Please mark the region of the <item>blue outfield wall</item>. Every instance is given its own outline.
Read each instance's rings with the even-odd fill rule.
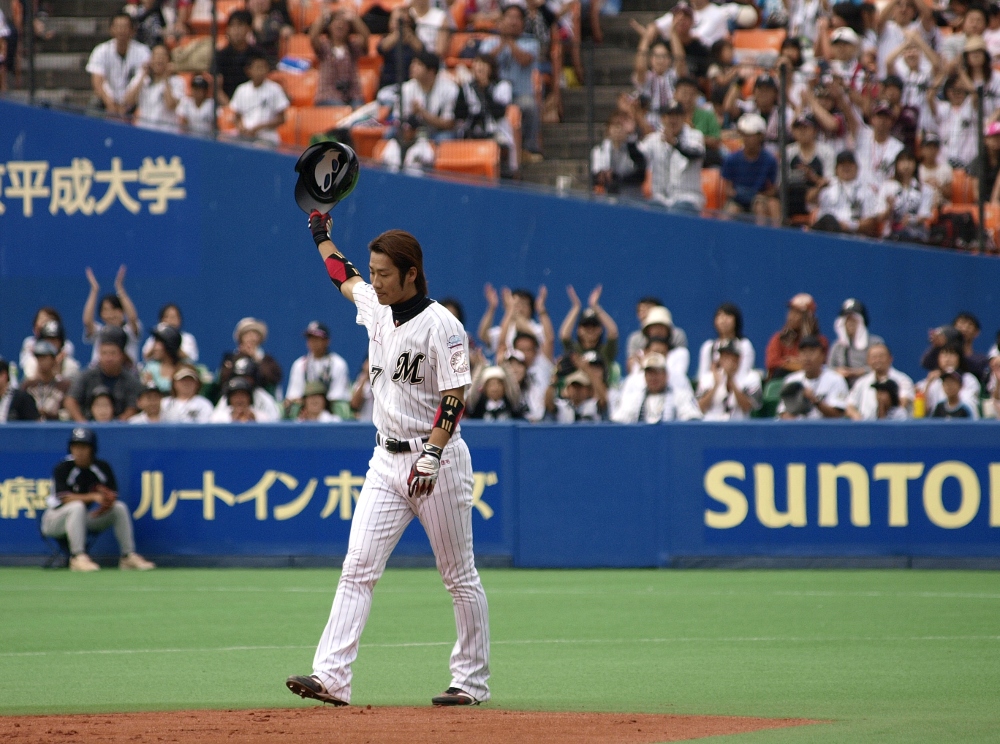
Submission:
[[[743,424],[690,423],[655,426],[464,425],[475,472],[473,522],[476,550],[479,557],[522,567],[666,566],[705,559],[749,557],[834,559],[1000,558],[1000,461],[991,424],[939,422],[873,424],[752,422]],[[222,557],[247,563],[340,556],[346,552],[351,516],[371,455],[374,430],[368,425],[286,425],[151,426],[105,425],[99,428],[100,455],[116,466],[123,499],[133,512],[139,549],[152,556],[191,561]],[[0,428],[0,558],[10,561],[45,552],[37,527],[38,509],[51,487],[51,468],[63,457],[70,426],[15,424]],[[395,555],[430,558],[430,547],[416,521],[406,530]],[[113,551],[114,543],[106,534],[96,552]]]
[[[210,368],[231,345],[235,322],[247,314],[265,319],[272,328],[266,347],[286,369],[303,350],[301,330],[310,319],[324,319],[334,331],[333,345],[356,370],[366,351],[363,329],[354,326],[352,308],[333,292],[293,198],[294,156],[164,134],[0,101],[0,354],[15,358],[37,307],[48,303],[62,310],[70,338],[80,345],[82,308],[88,289],[83,270],[91,265],[107,292],[120,262],[129,265],[127,285],[147,328],[155,323],[157,309],[166,302],[178,302]],[[756,346],[760,364],[769,335],[782,325],[788,297],[805,290],[817,296],[824,333],[831,335],[835,311],[846,297],[860,297],[869,307],[873,330],[892,344],[898,367],[915,376],[927,329],[950,320],[960,308],[973,311],[984,321],[983,349],[1000,321],[1000,260],[676,215],[657,210],[540,194],[504,187],[478,187],[364,169],[356,192],[335,210],[334,238],[362,266],[368,240],[391,226],[412,230],[425,247],[432,296],[453,295],[463,302],[473,330],[484,307],[482,285],[550,286],[550,310],[557,324],[569,305],[563,287],[572,282],[583,297],[597,283],[604,284],[603,304],[625,333],[635,327],[634,302],[647,293],[663,297],[694,347],[711,335],[714,308],[725,300],[744,307],[746,333]],[[77,355],[86,361],[89,346]]]

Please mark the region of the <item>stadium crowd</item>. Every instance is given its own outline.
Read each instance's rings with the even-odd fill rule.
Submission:
[[[973,313],[959,312],[950,324],[934,329],[920,363],[926,377],[916,382],[894,367],[889,344],[871,329],[867,309],[859,299],[845,299],[831,326],[831,343],[819,321],[815,299],[803,292],[788,300],[785,324],[769,338],[762,357],[743,332],[743,312],[733,303],[720,304],[712,317],[716,335],[701,342],[694,360],[687,336],[658,297],[642,297],[636,304],[636,326],[622,342],[617,324],[601,305],[602,287],[593,288],[584,304],[572,286],[566,287],[570,308],[557,329],[547,311],[548,290],[497,289],[484,286],[485,310],[469,342],[473,382],[466,400],[470,419],[576,422],[609,421],[623,423],[700,420],[721,421],[777,416],[784,419],[1000,418],[1000,333],[986,353],[974,348],[982,328]],[[16,362],[0,358],[0,421],[125,421],[136,424],[370,420],[372,404],[367,359],[353,378],[347,361],[332,349],[329,327],[316,320],[302,330],[305,350],[287,369],[264,349],[270,331],[264,320],[241,318],[233,332],[233,348],[224,350],[217,365],[209,367],[177,304],[165,304],[148,334],[126,289],[124,265],[115,277],[114,292],[103,295],[94,274],[87,269],[90,291],[82,311],[83,343],[93,348],[88,361],[67,337],[59,309],[39,307]],[[465,325],[464,309],[456,299],[440,300]]]

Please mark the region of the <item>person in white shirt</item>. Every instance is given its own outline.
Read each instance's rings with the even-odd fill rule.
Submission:
[[[807,336],[799,342],[799,357],[803,368],[785,377],[777,412],[780,419],[811,419],[840,418],[844,416],[848,391],[847,384],[843,377],[825,366],[825,354],[820,339],[814,336]]]
[[[897,386],[896,395],[899,404],[904,410],[909,408],[914,398],[914,384],[909,376],[895,369],[892,365],[893,358],[889,349],[885,344],[873,344],[868,348],[867,363],[872,370],[857,379],[851,389],[847,399],[846,416],[853,420],[871,420],[878,417],[879,404],[874,385],[890,380]]]
[[[236,124],[240,137],[276,145],[281,141],[277,129],[285,121],[285,112],[290,104],[281,86],[267,77],[270,71],[270,65],[263,52],[254,48],[249,51],[246,71],[250,79],[237,87],[230,102],[230,107],[235,115]]]
[[[936,99],[937,86],[933,86],[927,92],[927,103],[933,118],[930,124],[935,125],[942,142],[942,153],[945,161],[954,168],[967,168],[976,156],[978,145],[975,108],[972,95],[963,79],[957,74],[951,74],[944,83],[945,103]]]
[[[896,157],[893,178],[881,184],[874,206],[870,231],[863,228],[862,232],[870,232],[880,237],[913,242],[926,242],[929,233],[928,222],[932,216],[935,197],[935,192],[933,188],[923,186],[916,177],[917,163],[915,155],[910,150],[903,150]]]
[[[454,26],[454,22],[450,13],[440,7],[432,5],[431,0],[412,0],[408,5],[410,14],[415,24],[415,33],[423,44],[424,49],[433,53],[440,57],[444,57],[447,53],[449,45],[450,33]]]
[[[459,91],[458,85],[446,74],[439,74],[440,60],[436,55],[428,52],[421,52],[416,54],[410,64],[410,78],[402,86],[402,106],[397,100],[394,105],[395,119],[399,121],[409,120],[414,127],[427,127],[430,139],[437,140],[450,138],[455,125],[455,106]],[[393,100],[397,89],[393,86],[390,92]]]
[[[753,369],[742,371],[741,350],[735,339],[728,339],[719,346],[717,361],[709,371],[699,377],[697,397],[699,407],[706,421],[722,421],[747,419],[752,412],[760,407],[762,398],[762,382],[760,373]]]
[[[196,339],[191,333],[182,330],[183,318],[179,306],[174,303],[168,303],[161,307],[158,316],[158,323],[169,325],[179,332],[181,337],[181,359],[193,363],[198,361],[199,351]],[[150,335],[142,346],[142,356],[144,360],[148,359],[155,343],[155,337]]]
[[[96,46],[89,57],[86,70],[91,76],[92,89],[99,105],[111,115],[126,116],[130,108],[125,103],[126,94],[135,77],[143,72],[143,66],[148,62],[151,54],[149,48],[133,39],[134,28],[132,19],[128,14],[120,13],[112,17],[110,27],[111,39]]]
[[[185,132],[198,135],[210,135],[213,128],[214,105],[209,93],[209,82],[203,75],[197,75],[192,79],[191,88],[191,95],[183,97],[178,105],[176,112],[180,129]]]
[[[679,102],[671,102],[661,109],[662,130],[648,135],[639,144],[639,150],[646,157],[651,174],[652,188],[652,199],[672,209],[688,212],[699,213],[706,201],[701,187],[701,168],[705,153],[704,137],[701,132],[687,125],[684,107]]]
[[[935,207],[951,200],[953,183],[953,170],[951,166],[939,158],[941,147],[940,137],[935,132],[925,132],[921,138],[920,151],[920,163],[918,169],[918,176],[920,183],[935,190]]]
[[[706,46],[711,48],[714,43],[728,36],[730,22],[735,21],[739,11],[747,6],[740,3],[715,4],[707,0],[690,0],[694,21],[691,34],[698,39]],[[673,25],[673,15],[671,10],[654,21],[649,28],[657,31],[662,38],[670,39]]]
[[[854,153],[850,151],[844,151],[837,154],[834,178],[819,192],[819,217],[814,225],[814,229],[838,232],[857,232],[862,219],[873,209],[874,193],[870,184],[859,176],[859,170]]]
[[[159,423],[165,420],[162,415],[162,407],[163,395],[159,388],[154,384],[148,384],[138,396],[137,401],[139,412],[128,419],[128,424],[140,424]]]
[[[546,409],[552,420],[558,423],[594,422],[606,419],[607,413],[607,403],[599,398],[595,393],[595,387],[592,380],[585,371],[577,370],[567,376],[564,381],[564,388],[561,396],[557,395],[557,380],[553,379],[546,392]]]
[[[662,39],[658,39],[647,45],[645,36],[640,43],[636,54],[635,67],[632,78],[636,93],[647,98],[649,102],[646,123],[655,130],[661,126],[659,111],[673,100],[678,77],[676,66],[669,44]]]
[[[318,382],[324,386],[324,393],[329,401],[342,409],[349,406],[351,384],[347,362],[339,355],[329,351],[330,333],[326,325],[317,321],[311,321],[304,331],[308,353],[295,360],[291,367],[284,401],[286,410],[292,405],[304,403],[305,389],[309,383]]]
[[[734,343],[739,351],[740,361],[738,372],[742,375],[753,369],[755,364],[755,350],[751,341],[744,336],[742,311],[735,304],[727,302],[720,305],[714,315],[713,324],[717,334],[717,338],[706,340],[702,345],[699,352],[698,379],[711,372],[719,358],[719,348],[730,341]]]
[[[327,391],[326,385],[319,381],[312,381],[305,384],[302,399],[302,406],[296,419],[300,422],[312,422],[329,423],[342,421],[341,417],[333,414],[328,410]]]
[[[165,422],[176,423],[208,423],[213,415],[213,407],[210,401],[198,393],[202,384],[196,369],[189,365],[182,365],[175,372],[173,376],[173,395],[162,402],[162,417]]]
[[[210,419],[211,423],[246,423],[260,421],[253,405],[253,398],[254,390],[250,382],[243,378],[235,377],[227,383],[224,397],[219,402]]]
[[[220,399],[216,405],[212,421],[227,421],[232,414],[232,403],[229,399],[229,392],[233,390],[241,390],[242,386],[233,387],[231,383],[237,379],[241,379],[249,386],[247,390],[251,396],[251,405],[254,415],[254,420],[261,422],[279,421],[282,417],[282,408],[275,398],[259,384],[260,376],[259,369],[250,357],[240,356],[233,361],[231,368],[232,375],[227,382],[225,387],[226,395]]]
[[[129,87],[125,97],[125,105],[128,110],[135,106],[137,110],[134,122],[138,127],[170,132],[179,132],[177,108],[185,93],[185,84],[183,78],[173,74],[169,51],[163,44],[153,48],[150,58],[139,75],[135,77]]]
[[[904,148],[904,144],[890,133],[896,120],[891,107],[884,103],[878,103],[871,116],[871,126],[861,124],[857,130],[855,151],[862,181],[866,181],[874,186],[892,177],[896,157]]]
[[[478,327],[478,336],[488,354],[494,354],[501,360],[508,349],[516,346],[515,337],[520,334],[529,334],[537,340],[535,352],[519,347],[529,357],[528,362],[529,369],[533,366],[538,351],[550,361],[553,359],[555,331],[546,308],[547,287],[540,285],[536,296],[526,289],[510,289],[503,287],[499,295],[491,284],[484,284],[484,295],[487,305]],[[499,325],[493,325],[495,314],[503,294],[504,314]],[[547,385],[548,374],[542,380]]]
[[[701,419],[702,415],[687,378],[670,378],[667,366],[667,359],[662,353],[650,352],[644,356],[641,370],[629,376],[627,383],[623,385],[621,399],[612,413],[611,420],[620,423],[658,423],[664,421]]]
[[[649,349],[649,343],[656,339],[668,344],[669,350],[665,353],[670,380],[670,384],[675,387],[680,385],[682,379],[687,379],[688,371],[690,364],[690,350],[686,347],[674,346],[672,313],[663,306],[651,308],[647,313],[642,325],[642,333],[647,339],[647,353]]]

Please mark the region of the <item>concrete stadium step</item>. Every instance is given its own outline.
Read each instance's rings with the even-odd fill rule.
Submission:
[[[593,52],[593,68],[592,77],[596,85],[605,85],[630,86],[635,55],[633,50],[611,47],[604,45],[595,48]],[[590,65],[589,56],[585,51],[583,61],[585,66]]]
[[[48,4],[51,16],[56,17],[60,16],[71,17],[92,17],[103,18],[105,29],[112,17],[122,9],[123,5],[122,0],[49,0]]]
[[[559,176],[568,176],[572,178],[570,189],[576,191],[589,191],[589,177],[587,164],[585,160],[571,159],[547,159],[539,163],[524,164],[522,168],[522,178],[523,182],[555,187]]]
[[[563,121],[568,123],[573,122],[587,122],[587,92],[585,88],[574,88],[562,90],[564,113]],[[595,86],[594,93],[594,116],[595,122],[603,123],[615,108],[617,97],[623,90],[627,90],[627,86]]]
[[[36,42],[38,52],[52,52],[89,53],[94,47],[110,38],[106,19],[94,17],[79,18],[75,17],[53,17],[46,20],[47,28],[55,33],[55,37],[50,40]]]
[[[632,12],[623,12],[617,16],[602,17],[601,24],[604,38],[603,47],[635,48],[639,39],[638,33],[633,29],[630,21],[635,20],[643,26],[647,25],[660,16],[663,12],[645,11],[636,11]]]
[[[676,4],[677,0],[623,0],[622,5],[622,13],[634,11],[640,11],[655,12],[661,15],[669,10]]]

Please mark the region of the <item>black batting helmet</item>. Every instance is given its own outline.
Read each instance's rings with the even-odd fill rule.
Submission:
[[[96,435],[91,429],[84,427],[77,427],[72,430],[68,443],[68,447],[73,444],[85,444],[91,446],[95,454],[97,450],[97,439]]]
[[[295,169],[299,174],[295,187],[295,199],[300,208],[308,214],[314,211],[327,212],[348,195],[355,187],[358,180],[360,167],[358,157],[352,148],[347,145],[336,142],[321,142],[306,149],[297,161]]]

